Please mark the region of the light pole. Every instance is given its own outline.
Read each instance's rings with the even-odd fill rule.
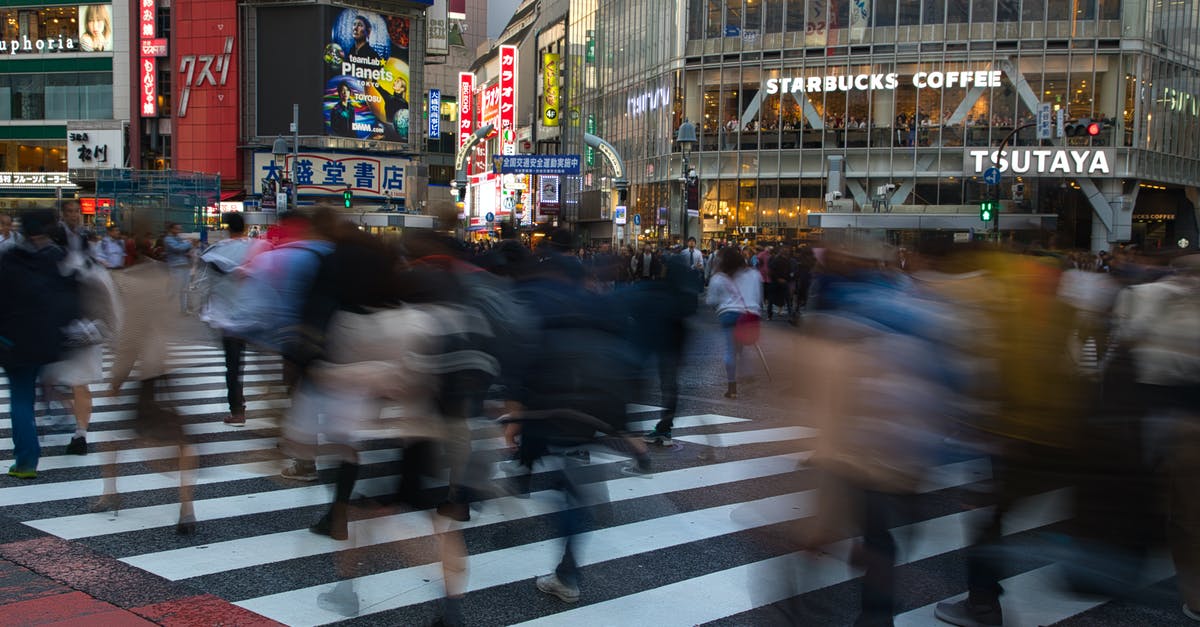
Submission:
[[[289,179],[291,187],[290,194],[290,200],[291,210],[295,210],[297,206],[297,196],[298,192],[297,177],[299,108],[299,104],[293,104],[293,119],[290,126],[293,135],[291,151],[292,160],[289,169]],[[275,157],[279,159],[285,158],[289,152],[286,140],[279,136],[273,144],[272,152]]]
[[[689,186],[695,182],[695,172],[691,169],[689,160],[693,149],[698,143],[695,125],[685,118],[677,131],[676,141],[680,148],[682,157],[681,164],[681,216],[682,220],[681,237],[682,243],[686,245],[688,234],[688,198]]]

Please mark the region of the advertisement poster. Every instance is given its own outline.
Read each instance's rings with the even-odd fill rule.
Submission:
[[[85,52],[111,52],[113,48],[113,35],[112,4],[103,4],[101,5],[83,5],[79,7],[78,35],[79,39],[79,49]]]
[[[560,201],[560,177],[552,175],[544,175],[538,177],[539,181],[539,206],[542,213],[548,215],[554,215],[559,213]]]
[[[324,55],[326,78],[323,109],[327,134],[340,137],[408,142],[410,124],[409,63],[409,20],[403,17],[387,16],[356,9],[344,9],[336,14]]]

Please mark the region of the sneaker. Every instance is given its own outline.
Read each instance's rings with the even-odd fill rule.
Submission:
[[[999,603],[972,603],[966,599],[956,602],[946,602],[938,603],[935,610],[935,616],[944,622],[962,627],[998,627],[1003,625],[1002,611]]]
[[[536,579],[536,585],[539,590],[543,592],[557,597],[564,602],[569,603],[574,603],[579,600],[580,592],[577,586],[570,586],[561,581],[556,574],[551,574],[541,576]]]
[[[1186,603],[1182,607],[1182,611],[1185,616],[1191,620],[1200,622],[1200,612],[1192,610]]]
[[[314,463],[298,460],[293,460],[291,464],[283,469],[280,474],[283,478],[309,482],[316,481],[318,477]]]
[[[246,419],[244,414],[232,414],[223,420],[223,423],[230,426],[239,427],[244,427],[246,423]]]
[[[20,469],[15,465],[11,465],[7,474],[10,476],[21,479],[33,479],[37,478],[37,473],[36,469]]]
[[[70,441],[65,450],[66,454],[77,455],[87,455],[88,452],[86,440],[84,436],[74,436]]]
[[[643,441],[652,444],[658,444],[662,446],[671,446],[673,442],[670,430],[661,431],[656,428],[650,432],[643,436]]]

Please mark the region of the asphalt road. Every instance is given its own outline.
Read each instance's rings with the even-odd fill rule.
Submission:
[[[743,356],[739,399],[726,400],[720,338],[711,312],[702,311],[692,325],[673,447],[653,447],[653,475],[634,478],[621,472],[629,458],[620,451],[596,447],[579,473],[589,484],[580,511],[592,520],[575,553],[582,568],[581,599],[570,605],[536,590],[533,578],[551,571],[563,551],[557,516],[565,507],[550,473],[536,468],[525,498],[494,495],[472,512],[472,521],[461,525],[468,553],[469,590],[462,608],[469,625],[547,624],[552,625],[850,625],[857,616],[861,583],[847,562],[855,541],[845,535],[819,553],[797,552],[818,519],[820,477],[804,464],[818,437],[802,402],[790,398],[792,379],[786,338],[795,331],[783,321],[768,322],[764,346],[770,374],[753,351]],[[173,348],[179,363],[167,402],[183,411],[202,458],[195,495],[199,526],[196,535],[176,535],[177,481],[166,462],[173,452],[131,437],[133,393],[97,400],[89,456],[65,456],[68,433],[45,433],[40,478],[28,483],[0,476],[0,542],[55,541],[93,559],[115,559],[122,577],[145,577],[143,585],[209,594],[284,624],[420,625],[433,623],[441,611],[442,588],[437,539],[427,513],[356,500],[350,541],[340,542],[308,532],[332,497],[335,460],[323,459],[317,483],[296,482],[277,475],[285,459],[276,448],[277,420],[288,407],[278,358],[255,354],[247,364],[248,426],[224,426],[223,360],[211,334],[198,322],[186,321]],[[1130,586],[1125,597],[1079,597],[1059,586],[1060,574],[1078,561],[1059,549],[1070,493],[1049,485],[1045,492],[1024,503],[1019,523],[1005,532],[1004,599],[1007,625],[1184,625],[1169,563],[1159,560],[1144,572],[1148,587]],[[898,544],[896,625],[933,625],[932,607],[965,592],[965,525],[973,514],[963,508],[990,473],[986,460],[964,453],[938,459],[918,497],[893,513]],[[384,495],[395,485],[396,451],[383,441],[366,447],[357,497]],[[118,514],[87,511],[102,488],[102,466],[115,450],[123,504]],[[499,427],[481,418],[473,422],[472,440],[485,462],[503,462]],[[661,415],[655,385],[647,385],[630,411],[635,425],[648,430]],[[342,581],[357,592],[357,614],[318,601]],[[137,592],[112,592],[96,583],[97,596],[122,607],[139,602]],[[0,429],[0,455],[12,457],[9,429]],[[0,386],[0,417],[7,413],[8,386]]]

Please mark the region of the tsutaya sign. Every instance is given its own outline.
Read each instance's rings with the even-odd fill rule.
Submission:
[[[1013,148],[999,152],[985,149],[969,150],[965,153],[964,175],[973,176],[981,175],[989,168],[995,166],[1002,172],[1010,172],[1016,174],[1031,174],[1089,176],[1112,175],[1115,153],[1112,149],[1058,148]]]
[[[898,73],[877,73],[875,74],[839,75],[775,78],[767,79],[765,85],[767,94],[790,93],[808,93],[886,90],[894,90],[899,86],[900,78]],[[934,89],[958,87],[1001,87],[1002,71],[986,71],[918,72],[911,77],[911,84],[920,89]]]

